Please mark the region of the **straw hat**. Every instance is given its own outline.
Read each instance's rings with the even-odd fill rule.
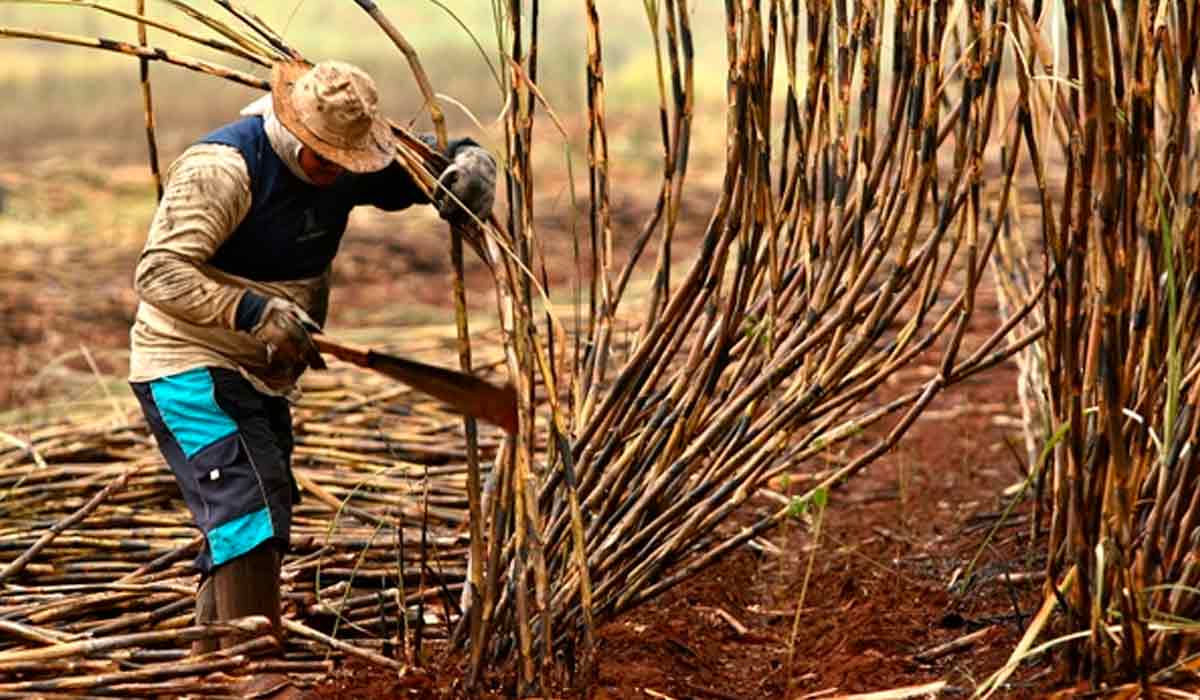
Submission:
[[[273,65],[271,90],[275,114],[282,124],[307,146],[323,157],[355,173],[375,172],[386,167],[394,160],[395,146],[390,129],[378,113],[378,98],[374,81],[362,70],[352,65],[337,61],[324,61],[313,66],[300,62],[280,62]]]

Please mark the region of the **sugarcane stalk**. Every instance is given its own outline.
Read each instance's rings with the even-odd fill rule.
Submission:
[[[81,690],[96,690],[123,683],[133,683],[162,678],[170,678],[217,673],[237,668],[245,664],[247,659],[243,655],[209,662],[174,664],[131,671],[116,672],[85,676],[69,676],[48,680],[28,681],[16,683],[0,683],[0,692],[23,692],[34,693],[42,691]]]
[[[374,652],[344,641],[336,639],[289,618],[283,618],[282,623],[283,627],[289,632],[323,644],[329,647],[376,665],[403,673],[407,669],[405,665]],[[0,655],[0,660],[4,659]]]
[[[11,620],[0,620],[0,632],[6,636],[13,637],[40,644],[49,645],[65,642],[65,636],[51,629],[45,629],[24,624]]]
[[[62,643],[40,649],[12,650],[0,652],[0,664],[24,661],[44,661],[79,656],[92,656],[130,648],[135,646],[178,641],[187,642],[221,636],[234,635],[257,636],[265,633],[271,624],[265,617],[253,616],[238,620],[212,625],[197,626],[176,630],[136,633]]]
[[[476,644],[481,640],[479,607],[472,603],[482,584],[481,568],[483,558],[479,476],[478,443],[476,421],[467,415],[463,417],[466,438],[468,471],[468,495],[472,548],[468,566],[472,585],[464,589],[463,607],[470,612],[470,637]],[[372,0],[355,0],[359,5],[372,17],[406,57],[423,95],[433,123],[438,147],[444,151],[447,147],[447,137],[443,115],[437,102],[430,83],[416,52]],[[460,366],[466,372],[471,372],[471,349],[466,304],[462,249],[463,233],[459,226],[451,225],[451,257],[454,274],[453,285]]]
[[[416,80],[419,88],[425,100],[423,107],[429,110],[434,126],[438,147],[445,150],[447,139],[444,116],[437,102],[431,85],[415,50],[373,0],[354,0],[377,24],[392,41],[405,57]]]
[[[35,40],[101,50],[128,55],[151,61],[160,61],[198,72],[226,79],[250,87],[268,90],[270,86],[267,80],[258,78],[249,74],[203,60],[182,55],[151,46],[143,47],[116,40],[103,38],[92,38],[75,35],[7,27],[0,27],[0,37]]]
[[[63,531],[70,528],[89,516],[95,510],[113,493],[122,489],[128,481],[130,477],[143,467],[138,466],[124,472],[94,496],[81,508],[74,513],[56,523],[46,532],[34,544],[15,560],[0,571],[0,583],[20,573],[38,553],[52,542]]]
[[[257,34],[270,45],[272,49],[288,59],[302,61],[304,60],[300,53],[286,43],[282,36],[263,21],[247,8],[238,5],[228,0],[214,0],[218,4]]]
[[[144,58],[139,58],[139,75],[142,89],[149,163],[152,177],[154,181],[157,196],[160,201],[163,194],[162,178],[160,174],[152,96],[149,74],[149,61]],[[139,47],[147,47],[147,37],[146,26],[145,22],[138,22],[138,37]],[[144,0],[137,0],[137,13],[140,19],[145,13],[145,5]]]

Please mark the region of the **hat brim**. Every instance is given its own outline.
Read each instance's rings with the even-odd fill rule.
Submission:
[[[396,146],[390,127],[377,115],[367,135],[358,148],[339,147],[324,141],[304,124],[299,111],[291,99],[293,85],[313,66],[303,62],[275,62],[272,71],[271,88],[273,108],[279,121],[305,145],[326,159],[354,173],[370,173],[384,169],[394,161]]]

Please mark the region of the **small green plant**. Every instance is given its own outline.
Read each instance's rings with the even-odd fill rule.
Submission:
[[[1179,286],[1176,277],[1176,264],[1174,252],[1174,229],[1168,214],[1168,205],[1160,189],[1156,194],[1159,205],[1162,246],[1162,253],[1166,275],[1167,307],[1168,374],[1165,398],[1165,410],[1163,422],[1163,444],[1160,453],[1161,461],[1164,466],[1174,446],[1175,436],[1174,423],[1179,410],[1178,405],[1179,397],[1182,392],[1182,365],[1179,347],[1180,327],[1179,311],[1177,298]]]
[[[828,499],[828,487],[821,486],[803,497],[794,497],[789,505],[788,515],[793,518],[808,520],[813,536],[813,540],[798,600],[788,644],[788,654],[785,672],[790,693],[795,652],[795,641],[798,635],[802,609],[803,611],[807,590],[820,541],[823,516]]]
[[[791,518],[784,518],[780,525],[778,575],[782,586],[787,573],[787,563],[786,556],[789,531],[789,522]],[[789,499],[793,499],[792,490],[792,484],[791,475],[785,473],[780,480],[780,488],[785,497]],[[789,502],[789,517],[791,507]]]
[[[1056,445],[1068,434],[1069,424],[1062,424],[1047,441],[1036,464],[1031,468],[1027,470],[1027,475],[1016,494],[1009,500],[1000,517],[990,529],[961,576],[958,584],[960,592],[965,592],[970,588],[975,570],[980,558],[991,542],[996,533],[1007,520],[1015,506],[1024,499],[1030,487],[1036,483],[1043,465],[1047,463]]]

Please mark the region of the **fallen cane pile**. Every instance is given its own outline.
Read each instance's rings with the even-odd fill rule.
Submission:
[[[400,672],[419,650],[423,639],[444,640],[459,618],[458,601],[466,568],[467,532],[466,470],[460,419],[407,389],[337,364],[329,373],[314,377],[293,413],[298,432],[293,466],[303,498],[295,511],[291,551],[283,566],[286,645],[282,656],[253,660],[272,643],[265,618],[248,618],[237,624],[247,641],[225,651],[190,658],[191,640],[230,633],[228,628],[192,625],[196,577],[190,565],[202,541],[136,409],[120,417],[111,412],[89,422],[59,422],[32,427],[0,444],[0,698],[107,696],[149,697],[196,693],[217,697],[243,675],[267,671],[286,672],[301,683],[318,681],[332,670],[335,659],[353,658]],[[483,428],[479,443],[485,472],[499,441],[491,428]]]

